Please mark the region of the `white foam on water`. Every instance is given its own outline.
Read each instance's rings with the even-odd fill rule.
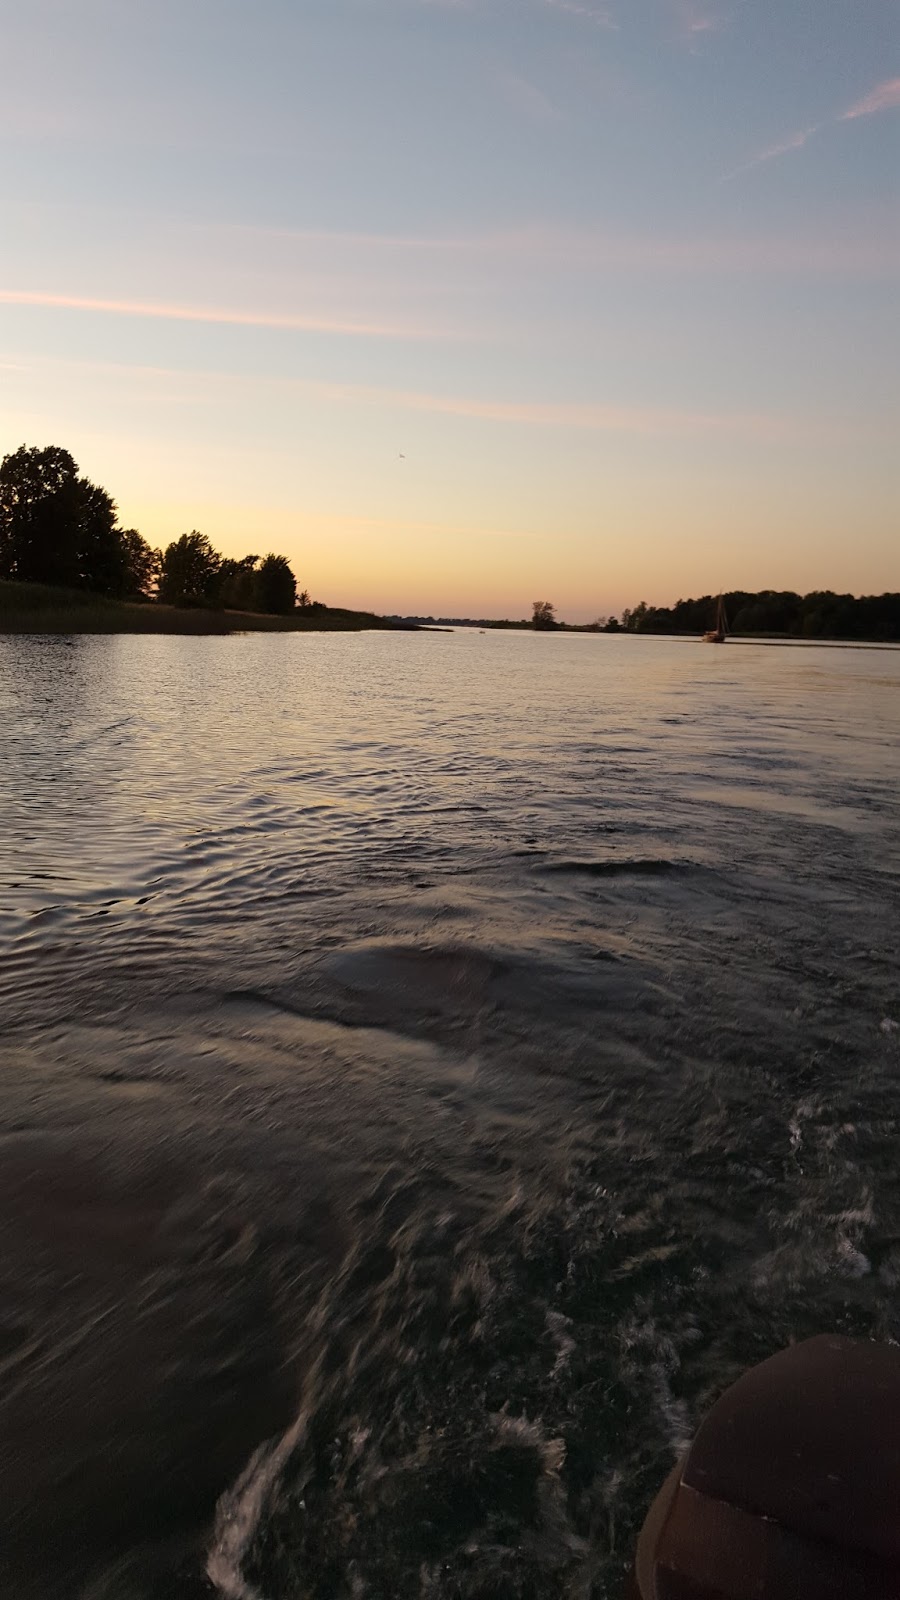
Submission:
[[[514,1416],[506,1412],[492,1414],[490,1419],[493,1426],[496,1442],[533,1450],[539,1458],[544,1473],[557,1478],[565,1462],[566,1448],[563,1438],[548,1436],[540,1420],[532,1420],[525,1416]]]
[[[268,1600],[243,1575],[243,1563],[258,1529],[266,1507],[287,1463],[304,1436],[308,1421],[308,1412],[304,1409],[279,1441],[264,1443],[256,1450],[235,1484],[221,1496],[216,1509],[213,1540],[208,1553],[206,1573],[224,1600]]]
[[[839,1265],[848,1276],[854,1279],[868,1275],[872,1269],[871,1262],[867,1256],[853,1244],[849,1238],[838,1236],[837,1243],[837,1254]]]
[[[571,1319],[563,1314],[548,1310],[545,1317],[545,1322],[556,1351],[556,1358],[550,1374],[551,1378],[557,1377],[568,1368],[571,1357],[575,1352],[577,1347],[575,1340],[568,1331],[572,1325]]]
[[[673,1337],[658,1331],[653,1318],[643,1323],[633,1319],[624,1324],[620,1331],[623,1353],[623,1368],[633,1380],[648,1384],[658,1412],[664,1423],[670,1448],[676,1460],[685,1453],[692,1440],[691,1421],[686,1401],[674,1393],[671,1380],[680,1367],[680,1356]],[[690,1339],[693,1335],[691,1329],[685,1329],[684,1336]]]

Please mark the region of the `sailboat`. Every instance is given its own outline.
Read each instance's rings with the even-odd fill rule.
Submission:
[[[720,592],[718,597],[715,628],[703,634],[703,642],[721,644],[726,641],[727,620],[723,598]]]

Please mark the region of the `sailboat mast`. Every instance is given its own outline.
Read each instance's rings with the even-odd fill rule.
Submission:
[[[723,596],[720,591],[717,600],[715,628],[703,635],[704,642],[717,643],[723,643],[726,637],[727,621]]]

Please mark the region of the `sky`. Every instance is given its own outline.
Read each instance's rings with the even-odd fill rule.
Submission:
[[[573,622],[723,588],[900,590],[897,451],[900,236],[900,8],[895,0],[176,0],[0,0],[4,87],[0,112],[0,455],[22,443],[64,445],[155,546],[197,527],[225,554],[283,552],[316,599],[395,613],[523,617],[540,596]]]

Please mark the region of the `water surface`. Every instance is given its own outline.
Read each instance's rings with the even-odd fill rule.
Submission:
[[[748,1363],[821,1328],[897,1338],[900,1225],[896,1148],[900,1022],[896,953],[900,850],[900,654],[460,631],[444,634],[0,639],[2,1107],[0,1265],[10,1534],[0,1573],[22,1598],[202,1595],[204,1564],[225,1596],[471,1600],[613,1600],[645,1505],[712,1398]]]

